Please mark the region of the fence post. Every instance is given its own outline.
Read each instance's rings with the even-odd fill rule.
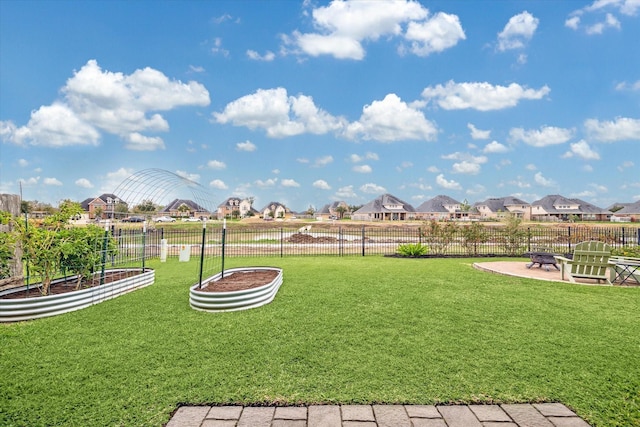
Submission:
[[[531,234],[530,227],[527,227],[527,231],[528,245],[528,251],[531,252]]]
[[[142,244],[142,271],[144,274],[145,270],[145,263],[146,245],[146,241],[147,223],[145,220],[143,223]]]
[[[364,258],[365,254],[365,227],[363,224],[361,232],[362,251],[362,255]]]
[[[571,228],[569,225],[568,230],[568,253],[571,253]]]
[[[201,249],[200,259],[199,278],[199,290],[202,285],[203,267],[204,259],[204,254],[206,239],[206,220],[203,220],[202,238]],[[222,253],[224,254],[224,228],[223,227],[222,249]],[[222,263],[224,263],[224,256],[222,254]],[[222,268],[222,274],[224,274],[224,268]]]
[[[102,250],[101,270],[100,279],[100,285],[104,285],[105,274],[106,260],[107,242],[109,231],[109,229],[108,220],[105,226],[103,241]]]
[[[280,231],[280,253],[281,259],[283,256],[283,239],[284,241],[283,233],[283,229],[281,226]]]
[[[339,227],[338,232],[338,250],[339,256],[343,256],[343,248],[342,231],[341,227]]]

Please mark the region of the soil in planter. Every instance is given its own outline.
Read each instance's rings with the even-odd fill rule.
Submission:
[[[204,292],[226,292],[250,289],[265,285],[274,281],[278,275],[278,271],[268,270],[249,270],[245,271],[238,271],[230,273],[225,273],[224,277],[217,280],[213,280],[203,284],[202,288],[196,290]]]
[[[56,295],[76,291],[77,282],[74,278],[69,280],[58,282],[50,286],[49,291],[49,295]],[[28,291],[21,291],[2,296],[1,299],[13,299],[34,298],[43,296],[37,284],[32,284]],[[103,284],[111,283],[111,282],[135,276],[144,273],[140,270],[135,271],[106,271],[105,274]],[[94,276],[93,278],[83,279],[80,286],[80,290],[100,285],[100,280],[99,276]]]

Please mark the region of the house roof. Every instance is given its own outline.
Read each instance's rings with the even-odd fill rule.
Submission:
[[[613,215],[622,214],[640,214],[640,200],[637,201],[633,203],[629,204],[628,204],[622,209],[614,213],[616,214]]]
[[[189,210],[201,212],[206,212],[206,209],[202,207],[196,203],[190,200],[184,199],[175,199],[163,208],[161,212],[169,212],[178,210],[181,205],[185,205],[191,209]]]
[[[230,197],[218,205],[218,207],[232,206],[232,203],[230,202],[235,202],[237,201],[239,203],[246,199],[244,199],[239,197]]]
[[[541,206],[548,214],[582,214],[587,213],[596,214],[611,213],[603,209],[580,199],[574,198],[569,198],[559,195],[549,195],[539,200],[532,203],[531,206]],[[577,209],[558,209],[554,206],[563,205],[575,205],[575,204],[579,205]]]
[[[384,194],[366,204],[356,211],[355,213],[360,214],[373,213],[390,212],[415,212],[415,209],[409,204],[401,200],[390,194]],[[389,205],[400,205],[404,207],[397,209],[389,209],[385,207]]]
[[[528,206],[529,203],[515,197],[507,196],[508,197],[494,198],[489,198],[482,202],[478,202],[473,205],[476,207],[481,206],[485,206],[493,212],[505,211],[507,206]]]
[[[266,210],[271,209],[272,205],[276,210],[279,206],[287,211],[289,211],[288,210],[284,204],[277,202],[268,202],[261,210],[261,212],[264,212]]]
[[[444,205],[460,205],[460,203],[454,199],[448,196],[444,195],[439,195],[435,197],[424,202],[415,209],[416,212],[427,213],[437,212],[446,213],[451,212],[444,207]]]
[[[336,201],[332,203],[324,205],[317,213],[320,214],[329,214],[336,210],[338,207],[343,206],[348,208],[348,204],[345,203],[347,202],[341,201]]]

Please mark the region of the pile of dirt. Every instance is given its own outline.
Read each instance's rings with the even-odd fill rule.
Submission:
[[[268,270],[248,270],[244,271],[240,271],[227,274],[223,277],[214,281],[210,281],[203,285],[198,291],[207,292],[226,292],[250,289],[265,285],[274,281],[278,275],[278,271]]]
[[[297,233],[290,236],[287,240],[287,242],[300,244],[301,243],[307,243],[311,244],[316,243],[335,243],[338,239],[334,237],[325,236],[321,236],[315,237],[309,234]]]
[[[142,274],[142,270],[138,271],[129,270],[127,271],[106,271],[101,282],[99,274],[90,278],[86,278],[81,281],[80,289],[85,289],[109,283]],[[49,291],[49,295],[56,295],[76,291],[77,290],[77,281],[74,277],[69,279],[57,281],[51,284]],[[37,283],[32,285],[29,289],[8,294],[1,297],[3,299],[11,299],[34,298],[43,296],[39,284]]]

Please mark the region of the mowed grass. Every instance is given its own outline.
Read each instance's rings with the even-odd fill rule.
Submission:
[[[156,271],[156,284],[84,310],[52,318],[0,326],[0,425],[15,426],[61,425],[78,426],[160,426],[180,404],[230,404],[395,403],[422,404],[560,401],[595,426],[640,426],[640,289],[562,284],[500,276],[472,269],[472,259],[400,259],[372,257],[260,258],[227,260],[227,267],[266,265],[284,268],[284,282],[274,301],[263,307],[242,312],[211,314],[190,309],[187,292],[197,276],[197,263],[149,263]]]

